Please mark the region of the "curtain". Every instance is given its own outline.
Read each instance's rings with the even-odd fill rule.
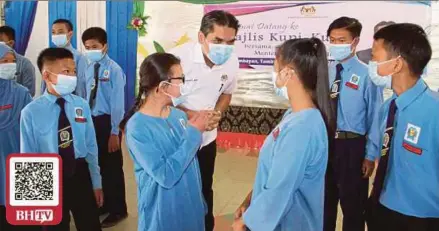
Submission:
[[[106,25],[108,41],[109,56],[119,64],[126,74],[125,97],[125,108],[126,110],[130,109],[133,104],[135,96],[136,70],[137,58],[137,44],[138,38],[137,31],[133,30],[127,29],[127,25],[131,22],[132,15],[134,11],[133,1],[106,1]]]
[[[5,24],[15,29],[15,43],[14,48],[17,53],[24,55],[27,48],[30,36],[32,32],[38,1],[6,1],[4,8],[5,20]]]
[[[49,1],[49,26],[48,24],[49,30],[49,46],[53,47],[54,45],[52,43],[51,37],[52,25],[55,20],[60,19],[66,19],[70,21],[73,25],[73,36],[71,42],[72,45],[75,49],[77,46],[77,38],[76,34],[77,28],[76,29],[77,14],[76,9],[77,11],[77,2],[75,1]]]

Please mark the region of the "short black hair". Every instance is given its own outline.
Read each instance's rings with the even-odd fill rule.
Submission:
[[[420,76],[423,72],[424,69],[430,60],[432,55],[432,49],[424,29],[418,25],[410,23],[398,23],[384,27],[374,34],[374,40],[383,39],[384,47],[391,57],[401,56],[407,63],[410,71],[414,74]]]
[[[327,31],[327,36],[330,36],[331,31],[335,29],[344,29],[348,30],[353,38],[355,38],[360,37],[362,29],[362,25],[357,19],[343,16],[343,17],[338,18],[331,23]]]
[[[15,42],[15,31],[12,27],[8,26],[1,26],[0,29],[0,34],[5,34],[10,40],[14,40]]]
[[[239,22],[234,15],[226,11],[220,10],[214,10],[204,15],[201,22],[200,31],[206,36],[214,30],[214,25],[222,26],[226,26],[235,29],[237,33],[240,26]]]
[[[58,19],[54,21],[52,25],[60,23],[65,24],[68,30],[69,31],[73,31],[74,28],[72,23],[69,20],[65,19]]]
[[[57,48],[47,48],[42,51],[39,55],[37,59],[37,65],[41,73],[43,67],[46,63],[53,62],[58,61],[56,60],[66,59],[71,58],[69,59],[74,59],[72,52],[67,49],[63,48],[59,48],[55,47]]]
[[[99,27],[91,27],[84,31],[82,35],[82,42],[85,43],[85,41],[93,39],[98,41],[102,44],[107,44],[107,34],[105,30]]]
[[[382,21],[378,23],[374,26],[374,32],[375,34],[378,30],[378,28],[386,26],[395,24],[395,22],[393,21]]]

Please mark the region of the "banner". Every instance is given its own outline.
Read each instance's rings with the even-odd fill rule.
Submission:
[[[430,25],[431,17],[431,8],[428,1],[415,1],[409,2],[387,1],[317,1],[313,2],[295,1],[290,1],[283,3],[243,4],[226,4],[206,5],[204,9],[205,13],[215,10],[225,10],[235,15],[239,19],[241,26],[237,36],[236,49],[241,68],[264,68],[273,66],[275,48],[284,41],[296,38],[316,37],[329,44],[327,33],[328,27],[333,20],[342,16],[357,18],[363,26],[359,45],[357,51],[370,48],[373,40],[374,26],[381,21],[408,22],[418,24],[426,28]]]

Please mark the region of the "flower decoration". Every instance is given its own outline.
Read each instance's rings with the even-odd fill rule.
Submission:
[[[146,29],[147,21],[150,17],[148,16],[140,16],[137,15],[133,16],[131,21],[129,25],[128,26],[129,29],[137,30],[139,34],[139,36],[145,36],[147,33]]]

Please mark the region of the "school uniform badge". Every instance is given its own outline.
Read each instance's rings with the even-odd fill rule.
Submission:
[[[348,82],[346,82],[346,86],[347,86],[353,89],[358,90],[359,86],[360,77],[358,76],[359,75],[353,74]]]
[[[413,153],[420,155],[422,154],[422,149],[414,146],[411,144],[415,144],[415,146],[418,142],[421,131],[421,128],[418,126],[408,123],[404,137],[403,147],[407,150]]]
[[[13,105],[12,104],[8,104],[6,105],[0,106],[0,111],[2,111],[12,109]]]
[[[80,107],[76,107],[75,110],[75,121],[81,123],[85,123],[86,121],[86,119],[83,115],[83,109]]]
[[[109,81],[109,77],[110,71],[109,70],[105,70],[103,73],[103,77],[99,79],[100,81],[107,82]]]

